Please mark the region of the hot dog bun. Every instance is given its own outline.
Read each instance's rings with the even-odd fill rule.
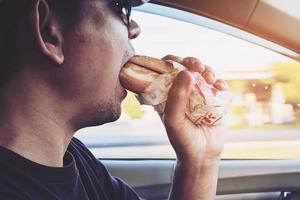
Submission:
[[[147,56],[134,56],[125,65],[122,69],[119,76],[122,86],[131,91],[138,94],[142,93],[160,74],[171,72],[173,68],[173,66],[171,63],[161,60]]]
[[[172,64],[169,62],[164,61],[159,59],[147,56],[143,56],[137,55],[130,59],[130,62],[135,64],[138,65],[142,66],[146,68],[154,71],[160,74],[167,73],[171,72],[173,68],[173,64]]]

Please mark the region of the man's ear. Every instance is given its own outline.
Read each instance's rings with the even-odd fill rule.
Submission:
[[[55,63],[61,65],[64,61],[64,56],[62,47],[63,45],[63,35],[57,18],[53,14],[48,4],[45,0],[35,0],[34,3],[31,15],[31,21],[33,29],[34,37],[41,52]]]

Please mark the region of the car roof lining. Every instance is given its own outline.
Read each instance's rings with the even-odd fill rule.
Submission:
[[[220,0],[199,0],[201,1],[188,0],[184,1],[184,6],[182,0],[152,0],[151,3],[168,6],[210,18],[235,27],[253,34],[278,44],[300,55],[300,20],[277,8],[265,0],[250,0],[246,1],[226,0],[218,1]],[[293,58],[299,61],[300,57],[298,56]]]

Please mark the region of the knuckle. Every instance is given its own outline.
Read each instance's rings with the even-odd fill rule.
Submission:
[[[199,59],[194,57],[187,57],[183,59],[184,63],[188,65],[193,65],[201,63]]]
[[[189,69],[193,71],[197,71],[202,73],[205,69],[205,67],[198,58],[192,57],[187,57],[182,61],[184,61],[183,64]]]
[[[202,74],[204,75],[202,75],[206,81],[210,84],[215,84],[216,82],[215,74],[209,71],[204,73]]]
[[[178,62],[182,62],[182,58],[181,57],[170,54],[167,55],[162,58],[164,60],[172,60]]]
[[[205,69],[204,73],[209,72],[214,74],[214,72],[213,68],[207,65],[205,65]]]
[[[192,77],[191,73],[187,70],[184,70],[180,72],[174,81],[174,85],[179,85],[183,86],[188,85],[192,83]]]
[[[174,57],[174,55],[170,54],[166,55],[161,59],[169,59]]]

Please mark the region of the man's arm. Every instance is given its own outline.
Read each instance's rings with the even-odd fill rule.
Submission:
[[[183,163],[177,162],[170,196],[169,200],[181,200],[186,199],[193,200],[191,199],[208,200],[215,198],[217,182],[219,163],[219,159],[218,159],[207,162],[197,163]]]
[[[224,144],[224,132],[220,126],[209,127],[207,126],[197,126],[190,121],[185,114],[188,101],[194,86],[191,73],[187,71],[182,71],[176,78],[169,93],[164,114],[162,118],[170,141],[177,155],[177,163],[172,186],[170,197],[171,200],[195,200],[211,200],[215,199],[219,163]],[[183,59],[178,57],[168,56],[164,58],[173,60],[182,64],[192,71],[200,72],[207,82],[218,90],[224,90],[226,86],[224,81],[214,79],[214,74],[211,69],[201,64],[199,60],[195,58],[187,58]]]

